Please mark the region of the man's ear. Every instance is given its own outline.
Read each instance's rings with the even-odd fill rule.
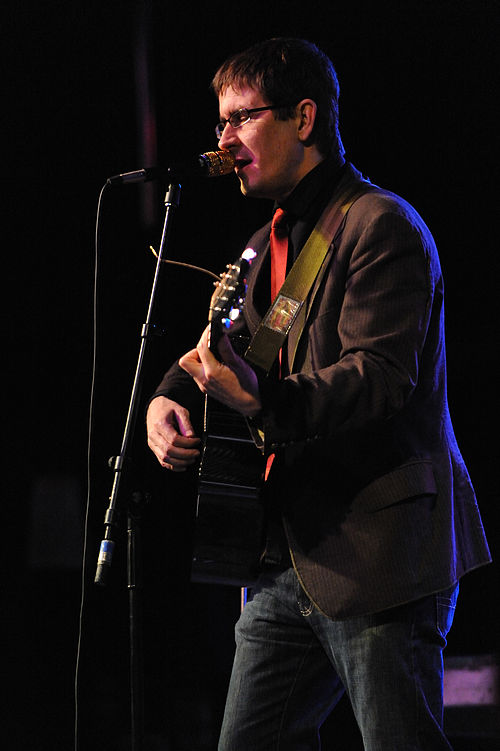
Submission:
[[[298,128],[298,134],[299,138],[303,143],[307,143],[311,136],[313,130],[317,112],[317,106],[314,100],[310,99],[302,99],[297,106],[297,115],[299,119]]]

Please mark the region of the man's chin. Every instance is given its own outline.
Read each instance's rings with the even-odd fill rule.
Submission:
[[[240,190],[242,194],[246,197],[265,199],[269,197],[267,195],[259,186],[251,185],[248,181],[243,179],[239,176],[240,186]]]
[[[246,183],[240,182],[240,190],[242,194],[246,197],[259,197],[258,193],[250,188],[245,184]]]
[[[250,194],[251,194],[251,190],[249,187],[248,181],[245,179],[243,175],[239,174],[238,178],[240,185],[240,190],[242,194],[246,196]]]

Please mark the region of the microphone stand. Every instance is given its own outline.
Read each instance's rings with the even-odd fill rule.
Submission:
[[[114,472],[114,477],[109,506],[106,512],[104,521],[105,529],[104,538],[101,542],[94,583],[104,587],[108,582],[115,544],[113,537],[118,523],[118,503],[125,472],[129,464],[129,449],[132,439],[138,411],[143,369],[147,342],[156,332],[152,318],[173,210],[179,207],[181,186],[172,182],[168,187],[164,201],[166,209],[161,241],[152,286],[146,320],[142,327],[140,348],[123,435],[120,454],[110,460],[110,465]],[[141,751],[143,745],[144,729],[142,622],[141,594],[142,586],[139,523],[144,499],[138,494],[133,494],[128,507],[127,538],[127,585],[129,592],[130,679],[132,751]]]

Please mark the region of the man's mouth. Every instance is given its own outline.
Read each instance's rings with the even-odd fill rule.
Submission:
[[[235,170],[237,173],[243,169],[252,162],[251,161],[250,159],[236,158],[235,163]]]

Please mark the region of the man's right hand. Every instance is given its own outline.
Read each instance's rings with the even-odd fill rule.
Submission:
[[[184,471],[198,460],[200,453],[197,447],[201,440],[196,436],[190,421],[189,411],[174,401],[163,396],[158,396],[151,401],[147,413],[146,421],[149,446],[162,466],[176,472]]]

